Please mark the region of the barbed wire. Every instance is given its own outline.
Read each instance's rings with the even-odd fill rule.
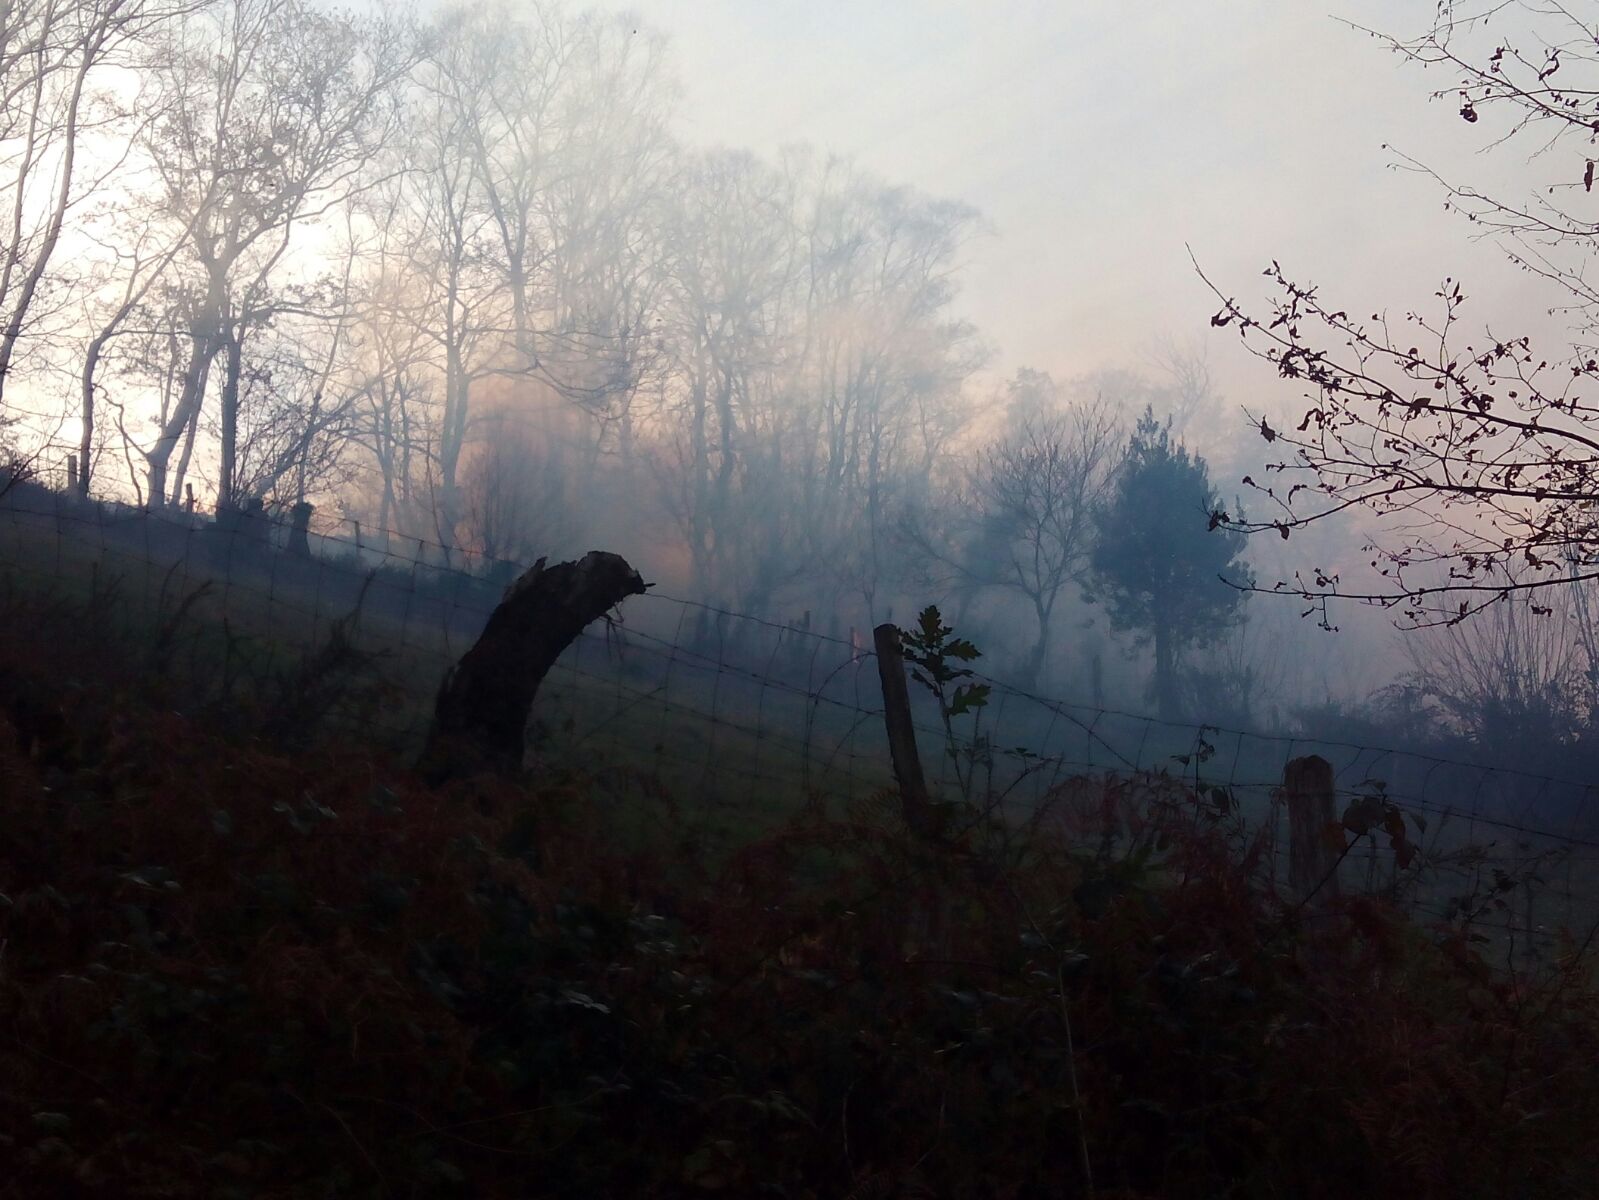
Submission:
[[[523,564],[348,521],[349,537],[256,513],[221,520],[181,510],[152,512],[29,485],[0,497],[0,579],[117,612],[131,630],[165,628],[186,613],[190,627],[166,650],[221,678],[301,671],[336,629],[364,652],[389,686],[385,703],[333,713],[339,729],[405,750],[419,748],[442,673],[471,645]],[[1317,753],[1333,764],[1338,806],[1374,793],[1426,822],[1423,883],[1407,885],[1405,903],[1437,920],[1460,919],[1460,896],[1476,894],[1496,870],[1515,880],[1522,909],[1512,921],[1501,908],[1471,916],[1486,936],[1516,940],[1521,953],[1551,953],[1559,927],[1584,928],[1599,920],[1599,833],[1593,785],[1550,775],[1339,739],[1188,723],[1044,696],[1006,681],[978,675],[992,690],[978,717],[951,739],[932,696],[916,695],[911,716],[935,792],[1001,802],[1019,814],[1045,812],[1072,778],[1167,774],[1203,793],[1221,788],[1240,819],[1268,837],[1274,857],[1287,855],[1281,784],[1287,761]],[[581,769],[618,797],[650,787],[689,808],[707,837],[778,821],[802,802],[851,802],[893,788],[876,657],[859,631],[847,638],[654,590],[628,601],[623,618],[583,632],[540,687],[529,750],[543,765]],[[1367,885],[1397,892],[1402,881],[1391,852],[1374,840],[1362,852]]]

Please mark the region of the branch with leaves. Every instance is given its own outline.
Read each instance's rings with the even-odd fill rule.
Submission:
[[[1555,362],[1537,356],[1528,337],[1463,342],[1459,326],[1465,296],[1458,282],[1448,280],[1437,294],[1443,316],[1434,320],[1412,312],[1397,326],[1378,313],[1365,323],[1324,303],[1315,287],[1296,283],[1275,263],[1265,272],[1277,289],[1270,316],[1257,318],[1228,296],[1211,323],[1236,329],[1249,351],[1273,365],[1280,377],[1310,385],[1298,427],[1275,430],[1264,416],[1249,415],[1263,439],[1282,452],[1260,481],[1246,475],[1242,483],[1269,502],[1268,517],[1247,521],[1217,510],[1211,525],[1289,538],[1293,532],[1360,509],[1379,519],[1383,533],[1363,546],[1381,584],[1346,589],[1337,570],[1320,565],[1267,589],[1302,596],[1326,619],[1326,601],[1338,597],[1398,610],[1404,623],[1420,626],[1454,623],[1512,595],[1599,577],[1599,402],[1588,398],[1599,379],[1599,360]]]
[[[961,682],[973,678],[974,671],[957,663],[970,663],[981,657],[981,653],[970,640],[953,636],[954,628],[942,624],[942,617],[936,605],[922,609],[915,629],[900,631],[904,658],[911,666],[911,677],[935,696],[946,737],[946,753],[953,763],[962,796],[969,800],[979,764],[991,766],[992,757],[986,736],[981,733],[981,711],[987,704],[992,687],[985,683]],[[964,742],[955,734],[954,718],[971,713],[977,718],[970,739]]]
[[[1487,149],[1522,144],[1527,171],[1538,176],[1526,195],[1498,196],[1455,181],[1397,151],[1397,166],[1429,176],[1478,234],[1495,236],[1514,265],[1558,287],[1550,311],[1578,321],[1569,349],[1536,351],[1529,335],[1463,331],[1466,292],[1457,277],[1445,278],[1432,314],[1352,316],[1273,262],[1265,272],[1273,291],[1260,309],[1240,303],[1205,280],[1222,304],[1211,325],[1235,330],[1249,350],[1305,389],[1302,417],[1293,428],[1275,429],[1264,415],[1250,414],[1262,437],[1281,453],[1263,480],[1243,480],[1269,503],[1268,518],[1247,522],[1218,510],[1212,524],[1288,538],[1299,529],[1357,512],[1374,519],[1375,532],[1365,549],[1375,582],[1346,582],[1331,563],[1307,569],[1269,588],[1305,598],[1327,626],[1327,602],[1339,597],[1396,610],[1401,626],[1451,625],[1514,595],[1539,593],[1599,577],[1599,359],[1593,349],[1599,297],[1586,272],[1599,232],[1591,207],[1599,117],[1599,52],[1585,19],[1564,5],[1515,0],[1476,6],[1444,0],[1427,32],[1409,39],[1366,31],[1403,60],[1453,75],[1450,85],[1432,92],[1472,127],[1493,125]]]

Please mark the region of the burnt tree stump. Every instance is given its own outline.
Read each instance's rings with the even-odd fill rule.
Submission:
[[[418,770],[433,784],[485,771],[513,775],[521,769],[526,727],[538,686],[563,650],[591,623],[629,596],[643,594],[647,585],[625,559],[612,553],[593,550],[580,560],[546,568],[542,559],[512,583],[475,644],[445,676],[436,699],[433,722]]]

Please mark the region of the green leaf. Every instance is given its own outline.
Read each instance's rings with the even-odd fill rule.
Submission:
[[[962,661],[972,661],[982,656],[980,652],[971,641],[957,638],[948,643],[944,648],[944,655]]]
[[[955,691],[948,710],[951,716],[959,715],[985,706],[991,689],[988,685],[963,685]]]
[[[1342,818],[1343,827],[1358,836],[1363,836],[1385,819],[1386,808],[1380,801],[1372,797],[1367,796],[1355,798],[1346,809]]]

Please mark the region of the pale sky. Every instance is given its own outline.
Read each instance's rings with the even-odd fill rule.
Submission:
[[[1352,311],[1404,310],[1426,303],[1446,273],[1465,277],[1477,319],[1525,325],[1541,309],[1540,294],[1489,245],[1469,243],[1465,221],[1446,213],[1436,184],[1393,167],[1384,143],[1472,178],[1517,179],[1520,159],[1475,157],[1485,125],[1466,126],[1451,103],[1427,99],[1450,79],[1408,65],[1335,17],[1403,34],[1427,28],[1434,0],[1157,0],[1137,6],[1121,0],[634,0],[628,9],[669,37],[684,91],[680,132],[690,142],[746,147],[767,155],[795,140],[844,154],[886,179],[977,206],[994,230],[970,248],[963,306],[997,350],[1000,371],[1028,364],[1066,377],[1105,366],[1133,364],[1155,336],[1205,337],[1214,303],[1191,269],[1185,243],[1219,286],[1244,297],[1264,293],[1260,270],[1275,257]],[[1281,394],[1279,385],[1225,334],[1210,335],[1212,366],[1228,399],[1244,402]]]
[[[1429,29],[1436,0],[1055,0],[633,0],[628,9],[669,38],[683,90],[679,134],[691,143],[744,147],[768,156],[792,141],[843,154],[887,180],[976,206],[994,230],[969,248],[962,307],[997,351],[993,370],[1004,375],[1025,364],[1066,378],[1113,366],[1138,366],[1157,338],[1203,341],[1228,412],[1295,409],[1300,392],[1242,349],[1232,331],[1208,328],[1217,303],[1194,273],[1186,245],[1224,292],[1250,299],[1268,294],[1261,272],[1273,258],[1351,314],[1429,312],[1445,274],[1466,281],[1468,326],[1560,340],[1548,293],[1450,212],[1435,181],[1396,167],[1395,148],[1450,176],[1525,196],[1552,164],[1529,165],[1520,148],[1483,154],[1493,117],[1468,126],[1452,101],[1428,98],[1453,78],[1412,66],[1346,23],[1412,37]],[[1387,613],[1341,606],[1343,636],[1307,642],[1293,605],[1267,615],[1286,619],[1304,676],[1288,686],[1358,695],[1387,680],[1402,657],[1357,651],[1393,638]],[[1303,541],[1258,547],[1262,574],[1277,578],[1321,554]],[[1191,441],[1265,459],[1265,444],[1243,433],[1238,429],[1189,430]],[[1250,459],[1232,457],[1213,482],[1230,496]],[[1322,533],[1358,541],[1359,529],[1349,525]]]

